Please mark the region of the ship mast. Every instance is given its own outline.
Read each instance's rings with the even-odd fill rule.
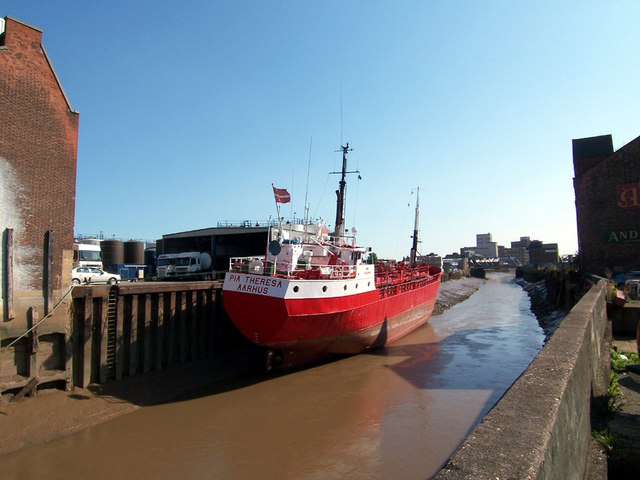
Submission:
[[[359,173],[359,171],[347,171],[347,152],[354,150],[349,147],[348,141],[345,146],[341,146],[341,150],[343,154],[342,168],[341,172],[330,172],[333,174],[341,173],[341,179],[339,183],[339,190],[336,190],[337,200],[336,218],[334,236],[337,238],[344,238],[344,214],[346,206],[345,192],[346,188],[346,175],[352,173]]]
[[[417,187],[417,195],[415,211],[415,217],[413,238],[413,242],[410,255],[410,262],[412,266],[416,265],[417,252],[418,242],[418,234],[419,212],[419,187]]]

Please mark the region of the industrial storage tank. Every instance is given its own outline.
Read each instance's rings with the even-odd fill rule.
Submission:
[[[144,253],[144,242],[131,240],[124,243],[124,262],[121,263],[132,264],[136,264],[140,265],[145,264]]]
[[[144,251],[144,260],[145,258],[144,264],[147,265],[151,266],[155,266],[156,262],[156,249],[155,244],[154,242],[150,248],[151,244],[147,244],[147,245]]]
[[[105,269],[109,269],[111,265],[117,265],[125,263],[124,258],[124,243],[119,240],[103,240],[100,245],[102,253],[103,265]]]

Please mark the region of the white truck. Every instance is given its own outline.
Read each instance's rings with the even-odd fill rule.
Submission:
[[[74,243],[73,248],[73,267],[93,267],[103,269],[101,250],[99,245],[84,243]]]
[[[175,277],[175,268],[176,258],[178,254],[172,253],[168,254],[164,254],[158,255],[156,260],[157,268],[157,277],[160,279],[167,279]]]
[[[176,279],[200,279],[209,280],[213,279],[214,273],[211,269],[212,267],[212,258],[210,254],[205,252],[197,252],[184,252],[176,254],[174,271]]]

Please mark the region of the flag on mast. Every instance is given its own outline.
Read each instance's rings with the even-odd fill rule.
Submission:
[[[276,204],[280,203],[285,204],[283,203],[288,203],[292,200],[291,199],[289,192],[285,189],[281,189],[277,188],[272,184]]]

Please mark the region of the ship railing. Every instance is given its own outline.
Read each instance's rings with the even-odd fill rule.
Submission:
[[[376,281],[376,286],[394,285],[413,280],[419,279],[421,280],[425,279],[427,280],[431,278],[430,271],[430,267],[427,265],[420,265],[413,267],[403,263],[401,263],[392,267],[381,265],[376,266],[376,271],[375,275]]]
[[[231,257],[229,261],[229,272],[274,275],[279,275],[287,277],[293,277],[301,279],[344,279],[355,278],[357,273],[357,265],[344,265],[316,264],[302,263],[291,269],[289,263],[281,263],[282,267],[276,263],[265,261],[265,257]]]
[[[438,281],[441,273],[433,274],[428,273],[421,275],[416,275],[403,279],[400,277],[393,278],[387,277],[376,277],[376,287],[381,297],[385,297],[394,296],[398,294],[416,289]]]
[[[325,279],[334,280],[355,278],[357,273],[357,266],[353,265],[326,265],[318,264],[310,265],[302,265],[301,267],[287,272],[288,276],[293,276],[299,279],[306,279],[310,280],[319,279]]]
[[[245,257],[230,257],[229,262],[229,272],[264,274],[263,273],[273,272],[274,268],[272,262],[265,262],[265,256],[247,256]]]

